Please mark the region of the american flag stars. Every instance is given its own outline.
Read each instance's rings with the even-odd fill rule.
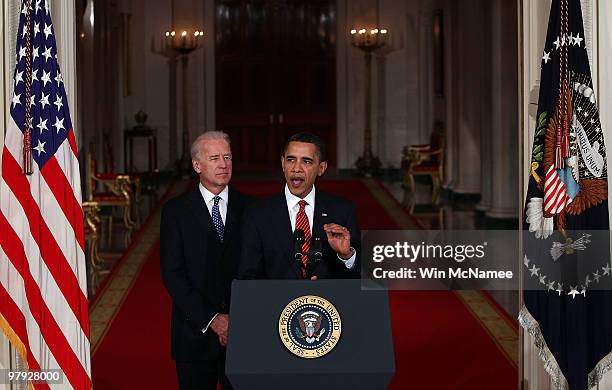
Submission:
[[[47,72],[43,70],[43,76],[41,78],[41,82],[42,82],[45,84],[42,86],[46,87],[47,83],[51,81],[50,78],[50,72]]]
[[[23,46],[19,49],[19,60],[17,61],[21,61],[26,55],[26,48],[27,47]]]
[[[52,30],[51,29],[52,25],[47,25],[45,22],[45,26],[43,32],[45,35],[45,39],[48,39],[48,36],[52,34]]]
[[[56,127],[57,132],[59,135],[60,131],[61,130],[65,130],[64,123],[63,125],[64,119],[62,119],[56,118],[56,121],[54,125],[52,126]]]
[[[16,85],[19,85],[19,82],[23,82],[23,71],[19,72],[16,72],[15,79],[15,81]]]
[[[574,299],[576,295],[581,295],[586,296],[586,289],[592,284],[598,284],[604,276],[612,277],[612,267],[608,265],[601,267],[601,270],[598,268],[593,272],[585,276],[584,285],[580,286],[570,286],[569,291],[564,291],[564,287],[562,283],[556,281],[551,279],[547,282],[548,276],[539,270],[535,263],[532,264],[530,259],[525,256],[523,263],[530,275],[538,280],[539,284],[545,286],[546,291],[555,291],[560,295],[563,293],[570,296]]]
[[[46,61],[47,61],[52,57],[51,52],[51,47],[45,47],[45,52],[44,50],[43,56],[44,56]]]
[[[575,37],[571,32],[569,35],[557,36],[555,41],[553,43],[554,47],[548,53],[545,48],[542,58],[542,62],[543,60],[545,65],[552,60],[551,56],[555,50],[559,50],[562,46],[576,46],[581,47],[584,39],[580,37],[580,33],[577,33]]]
[[[57,106],[57,110],[59,111],[63,105],[62,99],[60,95],[56,95],[56,99],[54,103],[53,104]]]
[[[17,46],[18,50],[16,69],[14,75],[14,91],[11,107],[11,111],[22,131],[25,131],[25,113],[28,102],[31,116],[32,136],[32,145],[35,151],[33,156],[40,169],[66,139],[68,133],[72,127],[70,117],[66,109],[67,100],[62,76],[57,59],[57,50],[51,18],[46,0],[32,0],[30,7],[32,18],[29,37],[31,46],[27,48],[27,33],[25,25],[19,31]],[[30,77],[26,79],[26,64],[28,55],[31,69]],[[26,96],[26,84],[30,81],[29,96]],[[21,10],[24,15],[26,10],[25,5]]]
[[[41,152],[43,153],[45,152],[44,148],[45,142],[41,142],[39,138],[38,143],[38,145],[32,149],[37,150],[39,157]]]
[[[63,80],[62,75],[59,71],[58,69],[58,72],[55,78],[56,83],[57,81],[58,88],[59,88],[61,83],[63,83]]]
[[[39,130],[40,134],[42,134],[44,130],[48,130],[47,125],[47,119],[42,120],[42,117],[40,121],[36,126]]]
[[[42,93],[42,98],[41,96],[40,102],[42,106],[43,111],[44,110],[45,106],[50,104],[49,101],[49,95],[44,95],[46,94]]]

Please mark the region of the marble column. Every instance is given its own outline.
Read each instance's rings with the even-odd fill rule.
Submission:
[[[387,142],[386,115],[387,102],[386,73],[386,59],[387,51],[381,51],[375,55],[375,65],[372,77],[376,79],[374,84],[375,88],[375,101],[374,120],[375,124],[372,128],[376,130],[373,144],[376,145],[374,155],[379,157],[384,168],[389,165],[387,157],[387,150],[386,146]]]
[[[480,100],[482,109],[480,114],[481,128],[480,148],[481,150],[481,201],[476,205],[476,209],[480,211],[487,211],[491,207],[493,200],[492,182],[494,155],[496,154],[492,148],[492,134],[493,130],[492,126],[491,105],[492,59],[492,43],[491,34],[484,33],[481,40],[482,45],[481,68],[482,82],[480,90]],[[482,4],[481,13],[483,31],[491,31],[492,27],[491,14],[491,3],[487,1]]]
[[[419,143],[428,143],[434,126],[434,116],[433,112],[434,102],[434,85],[432,64],[434,60],[432,43],[434,4],[432,0],[423,0],[419,5],[418,13],[415,31],[418,36],[416,50],[418,57],[416,64],[417,66],[417,81],[418,98],[415,103],[418,105],[418,131]]]
[[[491,5],[491,44],[492,75],[490,92],[492,109],[491,146],[493,153],[490,178],[491,182],[491,206],[486,212],[486,216],[493,218],[516,218],[518,214],[518,201],[519,197],[518,186],[519,155],[518,144],[519,135],[518,106],[518,46],[516,30],[518,25],[516,3],[502,0],[492,0]]]
[[[453,19],[453,29],[448,36],[453,40],[453,47],[452,56],[454,81],[454,92],[449,103],[453,109],[452,122],[449,127],[448,150],[452,149],[449,158],[448,174],[453,177],[451,188],[453,192],[465,194],[480,194],[480,121],[481,103],[480,99],[481,71],[480,57],[481,53],[482,24],[479,13],[482,1],[478,0],[472,0],[454,6]]]

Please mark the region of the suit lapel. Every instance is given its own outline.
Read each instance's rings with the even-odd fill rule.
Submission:
[[[214,227],[211,217],[204,200],[199,189],[198,185],[191,193],[190,200],[190,204],[198,222],[200,223],[203,230],[207,232],[208,235],[212,235],[211,234],[219,240],[218,235]]]
[[[231,189],[229,189],[228,196],[227,209],[225,225],[224,232],[224,244],[228,244],[236,233],[236,229],[237,231],[241,227],[236,225],[237,212],[236,209],[238,208],[237,201],[234,197],[235,192]],[[239,230],[237,233],[240,234]],[[212,223],[212,217],[211,220]]]
[[[290,264],[291,268],[295,273],[295,275],[299,278],[301,272],[297,263],[294,259],[293,254],[294,247],[293,246],[293,232],[291,226],[291,222],[284,192],[279,194],[278,194],[274,203],[274,211],[273,209],[274,216],[273,220],[280,222],[276,225],[277,227],[276,236],[279,237],[279,242],[284,243],[283,252],[285,257]]]
[[[278,224],[279,232],[279,237],[283,237],[283,242],[288,243],[285,246],[285,251],[291,254],[293,247],[293,233],[286,200],[284,193],[280,194],[280,195],[275,203],[275,220],[281,222]]]
[[[312,237],[318,237],[324,242],[326,242],[326,235],[323,229],[324,224],[328,223],[328,213],[326,199],[323,192],[317,191],[315,194],[315,205],[313,221],[312,232]]]

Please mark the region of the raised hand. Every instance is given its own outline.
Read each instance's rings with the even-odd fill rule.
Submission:
[[[347,260],[353,255],[350,245],[350,241],[351,237],[349,230],[345,227],[334,223],[329,224],[324,224],[323,228],[327,236],[327,239],[330,246],[342,259]]]

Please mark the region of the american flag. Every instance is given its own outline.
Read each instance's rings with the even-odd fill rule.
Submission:
[[[547,214],[551,215],[560,214],[565,208],[565,207],[569,202],[569,197],[566,190],[566,186],[560,178],[555,168],[551,165],[545,176],[544,193],[544,209]]]
[[[1,161],[0,202],[0,326],[29,369],[60,369],[63,373],[63,384],[34,384],[35,389],[58,388],[91,389],[89,329],[81,190],[76,142],[68,108],[64,84],[57,60],[57,49],[48,0],[23,0],[17,36],[14,86]],[[31,124],[32,175],[24,174],[24,142],[27,121]]]

